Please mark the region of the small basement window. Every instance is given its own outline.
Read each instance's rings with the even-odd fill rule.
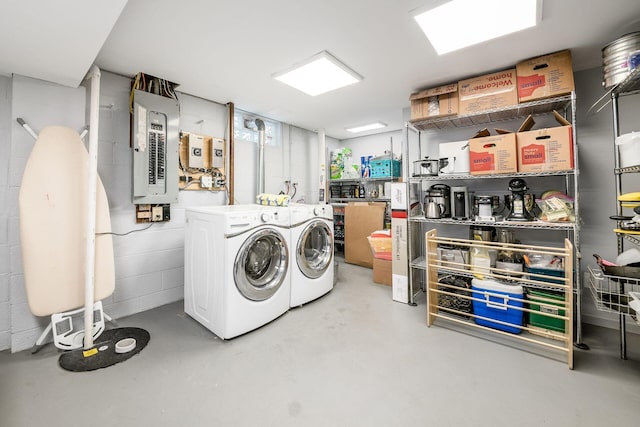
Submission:
[[[279,146],[281,142],[282,127],[280,122],[267,119],[242,111],[236,110],[234,118],[234,138],[236,141],[240,140],[248,142],[258,143],[259,139],[257,127],[255,124],[255,119],[259,118],[263,120],[265,125],[265,144],[272,146]]]

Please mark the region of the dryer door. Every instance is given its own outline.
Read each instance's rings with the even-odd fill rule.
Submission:
[[[333,257],[333,234],[331,229],[327,223],[323,221],[313,221],[304,229],[297,244],[296,257],[297,264],[301,272],[308,278],[315,279],[321,276],[331,265]]]
[[[255,301],[263,301],[274,295],[282,284],[288,272],[288,248],[284,237],[276,229],[264,229],[249,236],[240,249],[236,256],[234,267],[234,279],[237,288],[245,298]]]

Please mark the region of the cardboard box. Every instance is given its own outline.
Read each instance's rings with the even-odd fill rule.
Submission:
[[[561,126],[536,130],[517,132],[518,172],[540,172],[570,170],[574,168],[573,133],[571,124],[558,113],[554,111],[554,116],[556,120]]]
[[[409,303],[409,289],[408,276],[399,275],[394,273],[392,276],[392,297],[393,301],[395,301],[407,304]]]
[[[372,268],[373,264],[373,257],[367,237],[374,231],[382,229],[384,224],[384,214],[387,203],[381,202],[351,202],[345,208],[345,262],[362,266]]]
[[[448,85],[427,89],[411,95],[410,99],[411,105],[411,120],[418,120],[456,114],[458,113],[458,94],[457,83],[448,84]]]
[[[480,175],[510,173],[515,173],[518,171],[517,164],[516,133],[510,133],[498,135],[475,138],[469,140],[470,154],[470,175]]]
[[[372,253],[374,258],[382,259],[391,261],[392,257],[392,242],[391,231],[390,229],[374,231],[367,239],[371,248]]]
[[[408,261],[408,249],[407,240],[408,220],[405,218],[397,218],[393,217],[391,220],[392,226],[392,300],[404,303],[409,303],[409,283],[408,276],[409,272]]]
[[[516,66],[518,93],[519,103],[568,94],[572,92],[575,88],[574,83],[571,54],[569,50],[562,51],[526,60],[519,63]]]
[[[459,100],[458,114],[462,115],[469,114],[473,114],[484,111],[516,105],[518,103],[516,69],[509,69],[504,71],[480,76],[464,80],[458,82]]]
[[[417,183],[409,183],[400,182],[396,183],[391,183],[390,201],[392,213],[392,218],[407,218],[408,213],[417,214],[420,209],[420,198],[419,200],[420,191]],[[407,186],[409,191],[409,198],[407,201]]]
[[[390,286],[392,285],[392,261],[388,260],[378,259],[380,258],[373,258],[373,282]]]

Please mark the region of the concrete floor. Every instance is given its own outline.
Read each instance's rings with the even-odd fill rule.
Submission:
[[[294,309],[265,327],[229,341],[222,341],[183,313],[182,301],[119,320],[120,326],[138,326],[151,332],[151,342],[141,353],[118,365],[87,373],[70,373],[57,366],[58,352],[51,344],[34,356],[27,351],[15,354],[0,352],[0,425],[7,426],[215,426],[514,426],[567,426],[638,425],[640,421],[640,336],[629,336],[628,361],[618,359],[618,332],[586,325],[583,338],[592,350],[575,352],[575,371],[562,362],[464,334],[439,325],[426,327],[424,296],[417,308],[391,301],[391,288],[371,283],[371,270],[347,264],[340,264],[338,285],[330,294],[301,308]]]

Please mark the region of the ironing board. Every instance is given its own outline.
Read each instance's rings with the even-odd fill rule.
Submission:
[[[49,126],[40,132],[25,168],[19,195],[20,236],[25,287],[30,311],[37,316],[46,316],[78,308],[84,306],[86,217],[87,213],[87,181],[89,156],[79,134],[74,129],[58,126]],[[98,176],[97,183],[95,269],[95,289],[94,300],[99,301],[113,294],[115,280],[112,235],[98,235],[111,230],[108,202],[103,185]]]

